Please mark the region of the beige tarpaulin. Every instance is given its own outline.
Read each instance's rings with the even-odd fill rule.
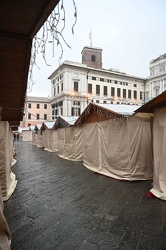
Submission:
[[[32,131],[27,130],[23,130],[22,133],[22,141],[32,141]]]
[[[37,147],[44,147],[44,137],[43,133],[40,132],[42,131],[37,131],[37,138],[36,136],[37,141],[36,139]]]
[[[32,143],[33,145],[37,145],[37,133],[34,131],[32,131]]]
[[[58,152],[58,131],[56,130],[52,130],[53,143],[52,148],[53,152]]]
[[[12,142],[13,142],[11,130],[10,131],[8,122],[2,121],[0,121],[0,174],[1,188],[3,200],[7,200],[10,197],[14,190],[16,186],[17,182],[15,179],[15,175],[16,174],[12,173],[11,169],[13,157]]]
[[[72,126],[70,127],[66,127],[65,130],[65,136],[64,149],[61,154],[60,157],[70,160],[77,161],[82,161],[83,159],[83,154],[82,137],[82,131],[81,127],[76,127]]]
[[[156,109],[154,113],[153,130],[153,142],[154,162],[154,166],[153,183],[153,187],[150,191],[157,197],[161,199],[166,200],[166,108],[162,108],[160,109]]]
[[[44,135],[44,139],[43,143],[44,145],[44,149],[48,151],[53,152],[53,141],[52,130],[48,129],[46,129],[42,131],[43,135]]]
[[[84,143],[83,156],[83,164],[90,169],[94,171],[117,179],[134,180],[142,180],[151,179],[152,177],[153,160],[151,146],[150,120],[145,120],[132,117],[129,117],[118,123],[118,121],[109,120],[104,122],[87,124],[83,126],[83,139]]]
[[[65,139],[65,128],[59,128],[58,130],[57,128],[58,134],[58,155],[61,156],[62,154],[62,157],[64,153]]]
[[[8,250],[12,249],[10,247],[11,236],[9,228],[3,213],[4,206],[3,203],[1,189],[1,180],[0,182],[0,250]]]

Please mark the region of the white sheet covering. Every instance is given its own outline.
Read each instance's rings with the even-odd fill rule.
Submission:
[[[83,154],[83,164],[88,168],[96,172],[118,179],[131,180],[129,181],[138,180],[142,180],[151,179],[152,177],[153,160],[151,146],[150,121],[139,119],[140,118],[128,117],[130,118],[125,118],[123,122],[118,124],[110,120],[98,123],[87,124],[83,126],[83,139],[84,143]]]
[[[157,197],[163,200],[166,200],[166,108],[162,108],[160,109],[156,109],[154,113],[153,130],[153,143],[154,163],[154,170],[153,183],[153,187],[150,191]]]

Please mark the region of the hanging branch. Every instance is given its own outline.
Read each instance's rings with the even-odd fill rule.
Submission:
[[[28,82],[27,87],[28,93],[32,91],[33,86],[35,83],[33,79],[33,70],[34,66],[37,66],[39,70],[40,69],[38,65],[37,64],[37,54],[40,52],[42,55],[44,61],[47,66],[52,66],[47,62],[46,57],[46,52],[47,43],[52,43],[52,55],[54,58],[54,51],[55,45],[60,47],[61,52],[58,61],[59,65],[63,56],[63,43],[69,48],[71,48],[67,42],[63,35],[66,25],[66,14],[64,5],[63,0],[61,0],[61,3],[59,2],[55,9],[52,12],[44,24],[42,28],[42,33],[41,37],[37,37],[40,35],[38,34],[36,35],[33,40],[32,50],[29,71]],[[74,15],[75,19],[71,29],[72,30],[72,34],[74,34],[74,28],[76,24],[77,20],[77,10],[76,5],[74,0],[71,1],[73,1],[74,11]],[[60,24],[62,24],[62,28],[60,30],[59,27]],[[49,41],[49,37],[51,37],[51,41]]]

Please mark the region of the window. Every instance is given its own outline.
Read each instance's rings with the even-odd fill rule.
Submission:
[[[61,84],[61,91],[63,91],[63,81]]]
[[[96,59],[95,55],[92,55],[91,57],[91,61],[94,62],[96,61]]]
[[[32,114],[28,113],[28,119],[31,119],[31,115]]]
[[[140,100],[144,100],[144,92],[140,91]]]
[[[73,105],[80,106],[80,102],[78,101],[73,101]]]
[[[115,96],[115,88],[113,87],[111,87],[111,96]]]
[[[57,87],[57,93],[59,93],[59,84]]]
[[[41,119],[40,118],[40,115],[38,113],[36,116],[37,120]]]
[[[40,109],[40,104],[37,104],[37,109]]]
[[[47,104],[44,104],[44,109],[47,109]]]
[[[115,84],[117,84],[117,81],[115,81]]]
[[[121,95],[121,89],[119,88],[117,88],[117,96],[120,97]]]
[[[78,92],[78,82],[74,82],[74,91],[77,92]]]
[[[104,82],[104,78],[100,78],[100,81]]]
[[[31,108],[31,103],[28,103],[28,108]]]
[[[107,86],[104,86],[103,93],[104,91],[104,96],[107,96]]]
[[[102,102],[106,104],[107,102],[108,101],[104,101]]]
[[[71,114],[72,112],[72,116],[80,116],[80,108],[78,108],[72,107]]]
[[[137,84],[134,84],[134,87],[137,87]]]
[[[59,106],[63,106],[63,101],[60,101],[59,104]]]
[[[92,84],[88,84],[88,93],[92,93]]]
[[[137,99],[137,91],[134,91],[134,99]]]
[[[99,103],[99,100],[96,100],[96,103]]]
[[[47,120],[47,114],[44,114],[44,120]]]
[[[92,80],[96,80],[96,77],[92,77]]]
[[[100,95],[100,85],[96,85],[96,94],[99,95]]]
[[[126,98],[126,89],[123,89],[123,98]]]
[[[128,98],[131,98],[131,90],[128,90]]]

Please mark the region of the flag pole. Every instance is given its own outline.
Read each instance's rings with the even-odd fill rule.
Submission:
[[[89,35],[90,43],[90,47],[92,47],[92,30],[91,30]]]

